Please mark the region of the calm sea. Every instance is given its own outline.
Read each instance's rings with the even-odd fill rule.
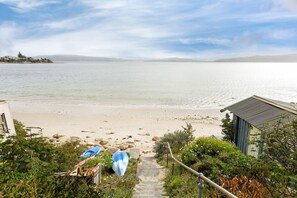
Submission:
[[[243,99],[252,95],[257,95],[274,99],[297,102],[297,64],[279,63],[201,63],[159,62],[78,62],[74,63],[36,64],[0,64],[0,99],[18,102],[42,102],[49,103],[117,105],[170,106],[188,108],[220,108]]]

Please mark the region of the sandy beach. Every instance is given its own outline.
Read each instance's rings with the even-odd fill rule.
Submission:
[[[191,123],[195,130],[195,137],[216,135],[218,137],[222,136],[221,132],[220,121],[224,115],[220,113],[219,109],[187,109],[168,107],[125,106],[80,105],[70,104],[22,103],[18,102],[10,102],[10,108],[14,118],[23,122],[28,127],[42,127],[44,136],[51,137],[55,134],[63,135],[61,141],[69,139],[72,136],[78,137],[87,142],[92,142],[96,144],[100,139],[107,140],[112,145],[116,144],[129,143],[137,147],[144,149],[151,149],[153,145],[152,137],[156,136],[161,136],[165,133],[174,131],[179,129],[187,123]]]
[[[114,62],[78,62],[48,64],[25,64],[21,65],[11,64],[1,64],[0,82],[4,82],[0,89],[1,99],[8,101],[14,118],[24,122],[27,127],[42,127],[43,135],[51,138],[56,134],[62,135],[61,142],[73,136],[78,137],[87,142],[97,144],[102,139],[110,145],[128,143],[136,147],[151,148],[153,144],[152,137],[161,136],[165,133],[181,129],[187,122],[193,125],[196,137],[214,135],[222,138],[220,123],[224,115],[218,110],[253,95],[286,101],[294,101],[297,97],[296,91],[297,79],[295,73],[286,71],[295,71],[294,64],[224,63],[178,62],[146,62],[142,61]],[[280,76],[279,80],[275,80],[275,76]]]

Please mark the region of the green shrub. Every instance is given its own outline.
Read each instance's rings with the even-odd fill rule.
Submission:
[[[240,193],[244,196],[249,196],[250,190],[252,190],[256,194],[263,193],[268,197],[296,197],[297,177],[288,170],[288,168],[277,162],[263,156],[258,159],[244,154],[232,144],[228,142],[211,138],[199,138],[183,149],[181,155],[180,155],[182,162],[186,164],[195,170],[202,173],[211,180],[225,186],[228,190],[233,192],[240,197]],[[195,183],[195,176],[186,171],[175,171],[175,173],[172,177],[171,170],[167,175],[165,181],[165,186],[169,196],[172,197],[193,197],[198,194],[193,195],[194,190],[197,189],[197,183]],[[213,195],[212,188],[206,187],[205,190],[206,195],[210,197]],[[180,168],[177,164],[174,169],[177,170]],[[179,185],[181,180],[183,181],[182,185],[180,186]],[[237,191],[233,189],[235,188],[242,189]],[[220,180],[220,178],[225,178],[225,180]],[[176,186],[180,187],[176,190]],[[241,182],[246,180],[246,183]],[[243,180],[238,180],[240,178]]]
[[[101,152],[98,156],[87,161],[83,166],[86,167],[90,168],[96,166],[99,162],[102,165],[103,169],[103,171],[108,170],[110,170],[112,167],[112,158],[110,154],[111,153],[105,152]]]
[[[199,138],[187,147],[183,149],[181,156],[182,162],[190,166],[199,172],[201,172],[215,181],[219,175],[224,174],[234,178],[237,175],[244,175],[253,178],[259,178],[263,177],[263,172],[265,168],[258,159],[244,154],[237,148],[230,143],[221,140],[210,138]]]
[[[193,169],[204,174],[208,178],[215,182],[219,182],[219,178],[222,176],[226,176],[229,178],[235,178],[238,176],[246,176],[247,180],[253,179],[260,182],[265,181],[265,178],[260,179],[261,177],[265,177],[266,168],[258,160],[253,157],[245,155],[237,148],[229,142],[211,138],[199,138],[183,149],[181,156],[182,161]],[[175,171],[175,176],[168,174],[165,181],[166,183],[166,189],[170,197],[193,197],[198,194],[193,195],[194,190],[197,190],[197,177],[186,171]],[[206,185],[203,193],[208,197],[212,197],[214,190],[211,186]],[[174,185],[178,185],[181,177],[184,182],[177,192],[174,188]],[[178,165],[175,169],[180,168]]]
[[[119,176],[115,174],[105,174],[103,175],[102,184],[98,186],[98,191],[100,194],[99,198],[100,197],[107,198],[116,198],[133,197],[134,187],[138,182],[138,178],[136,174],[137,168],[137,166],[139,162],[139,160],[129,160],[129,165],[124,176],[122,177]]]
[[[99,157],[101,157],[99,158],[103,160],[100,162],[104,168],[103,170],[110,170],[112,169],[112,165],[113,161],[112,160],[112,156],[109,154],[111,153],[105,152],[101,153],[100,153]]]
[[[25,129],[23,124],[19,121],[15,121],[16,135],[9,137],[4,141],[0,142],[0,197],[33,197],[109,197],[107,188],[104,179],[100,189],[95,189],[91,177],[54,177],[53,174],[57,172],[67,172],[74,170],[74,166],[82,159],[78,157],[88,148],[78,141],[72,141],[59,145],[54,145],[45,138],[39,137],[34,134],[28,134]],[[98,161],[88,163],[95,163],[99,162],[103,164],[103,170],[102,174],[106,178],[112,178],[112,189],[115,193],[115,197],[125,197],[120,195],[130,195],[126,197],[132,197],[133,188],[138,181],[136,174],[138,161],[130,162],[125,177],[118,177],[115,173],[111,173],[112,161],[110,153],[102,152],[98,157]]]
[[[96,158],[89,159],[87,162],[85,162],[82,166],[87,168],[91,168],[95,166],[101,162],[103,160],[101,159],[96,157]]]
[[[197,197],[197,178],[195,177],[190,173],[186,171],[181,171],[183,168],[177,165],[175,167],[175,172],[173,177],[171,173],[167,174],[165,178],[165,185],[166,193],[167,191],[169,197],[181,197],[185,198],[192,197]]]
[[[194,140],[194,138],[193,134],[195,131],[192,126],[192,125],[187,123],[186,125],[188,125],[186,127],[182,127],[183,129],[184,130],[179,130],[172,133],[168,133],[163,136],[159,142],[156,142],[155,147],[154,145],[154,150],[156,153],[156,157],[158,157],[162,156],[166,153],[167,149],[167,141],[170,145],[173,153],[177,153],[179,150],[185,146],[187,146],[190,142]]]
[[[176,177],[170,182],[169,187],[172,188],[178,188],[182,185],[183,181],[182,178],[177,176],[178,177]]]
[[[222,141],[217,139],[211,138],[200,138],[191,143],[190,145],[183,149],[181,157],[183,162],[188,165],[194,164],[196,162],[200,159],[203,159],[206,155],[214,157],[218,157],[222,159],[223,160],[229,160],[234,158],[234,156],[237,156],[242,154],[237,148],[230,143]]]

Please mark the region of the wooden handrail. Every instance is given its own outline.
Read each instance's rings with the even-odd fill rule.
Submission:
[[[203,173],[200,173],[189,167],[184,164],[178,160],[173,156],[171,148],[169,143],[167,141],[167,147],[170,153],[170,155],[172,159],[173,160],[184,168],[192,173],[198,177],[198,197],[201,198],[202,198],[203,185],[203,181],[207,182],[208,184],[216,189],[225,195],[231,198],[236,198],[238,197],[234,195],[230,192],[225,189],[214,182],[212,181],[208,178],[203,175]],[[168,164],[168,153],[167,155],[167,166]],[[173,166],[173,170],[171,171],[174,171],[174,167]],[[173,173],[175,172],[171,172]]]

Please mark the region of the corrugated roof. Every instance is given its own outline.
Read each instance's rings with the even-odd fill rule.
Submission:
[[[297,118],[297,107],[296,103],[288,103],[280,101],[264,98],[257,96],[253,96],[237,103],[232,105],[225,108],[226,109],[232,112],[232,113],[245,120],[254,126],[258,128],[262,128],[265,123],[273,122],[279,120],[284,114],[290,116],[288,117]]]

